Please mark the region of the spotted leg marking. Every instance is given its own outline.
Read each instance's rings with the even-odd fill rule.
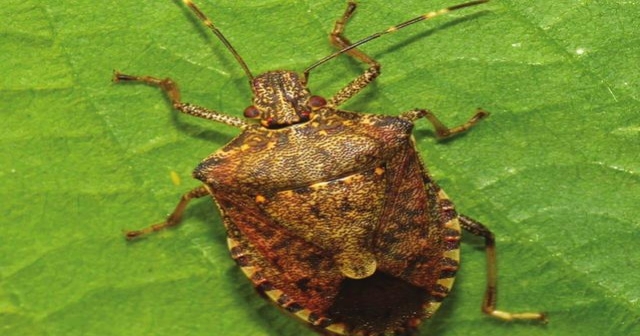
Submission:
[[[202,107],[199,106],[181,102],[180,92],[176,83],[169,78],[161,79],[149,76],[141,76],[129,75],[114,71],[113,82],[140,82],[150,85],[157,86],[162,89],[171,101],[174,108],[186,114],[223,123],[232,126],[240,128],[244,128],[248,126],[247,122],[240,118],[235,117]]]

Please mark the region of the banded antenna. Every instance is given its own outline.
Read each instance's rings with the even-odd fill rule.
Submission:
[[[428,12],[419,16],[396,25],[390,27],[385,30],[376,33],[362,39],[352,44],[321,59],[304,70],[304,78],[308,78],[309,72],[319,66],[336,57],[375,39],[387,34],[392,33],[418,22],[430,19],[456,10],[481,4],[488,2],[490,0],[478,0],[452,6],[435,11]]]
[[[250,81],[254,79],[253,75],[243,59],[235,49],[208,17],[190,0],[183,0],[186,6],[188,6],[205,25],[216,35],[235,58],[243,69]]]

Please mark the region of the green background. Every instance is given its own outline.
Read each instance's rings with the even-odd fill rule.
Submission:
[[[0,139],[0,335],[295,335],[311,333],[299,322],[281,313],[258,296],[227,254],[224,230],[211,200],[193,201],[183,225],[130,244],[121,237],[121,229],[140,228],[161,220],[172,209],[181,194],[198,185],[189,175],[199,161],[238,134],[233,128],[175,113],[159,90],[141,85],[115,85],[109,82],[113,68],[129,73],[171,77],[179,83],[185,100],[239,116],[251,100],[245,76],[229,54],[178,1],[125,2],[76,0],[55,2],[9,0],[0,7],[1,126]],[[345,105],[346,109],[394,115],[416,107],[430,108],[450,126],[466,120],[478,105],[492,112],[492,116],[472,131],[452,141],[436,142],[428,122],[419,121],[415,137],[431,172],[456,203],[459,211],[485,222],[497,235],[500,279],[500,308],[513,311],[547,310],[550,324],[499,322],[483,316],[479,310],[484,283],[484,258],[481,241],[468,235],[462,250],[464,261],[454,291],[434,318],[424,325],[421,335],[640,335],[640,201],[640,3],[636,1],[513,1],[496,1],[412,27],[369,44],[362,48],[383,63],[383,74],[376,83]],[[255,73],[277,69],[301,70],[332,51],[326,35],[346,3],[323,0],[239,4],[233,1],[199,0],[201,6],[219,26]],[[363,1],[346,34],[354,40],[412,17],[457,1],[405,1],[401,6],[382,1]],[[315,70],[309,84],[315,94],[330,96],[366,67],[343,56]],[[177,173],[182,182],[172,183],[171,172]]]

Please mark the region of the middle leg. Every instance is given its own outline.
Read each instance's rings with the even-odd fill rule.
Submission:
[[[420,118],[424,117],[434,126],[436,133],[436,138],[441,139],[448,138],[466,131],[475,125],[481,120],[488,116],[490,113],[479,108],[476,112],[468,121],[460,125],[450,128],[443,124],[431,111],[423,109],[417,109],[405,112],[400,115],[400,118],[408,120],[412,122]]]

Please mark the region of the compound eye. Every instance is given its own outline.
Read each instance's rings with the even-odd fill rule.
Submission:
[[[254,119],[259,117],[260,116],[260,112],[255,106],[251,105],[244,110],[244,115],[247,119],[248,118]]]
[[[325,106],[326,106],[327,102],[326,101],[323,97],[319,96],[311,96],[308,101],[308,105],[312,110],[316,110]]]

